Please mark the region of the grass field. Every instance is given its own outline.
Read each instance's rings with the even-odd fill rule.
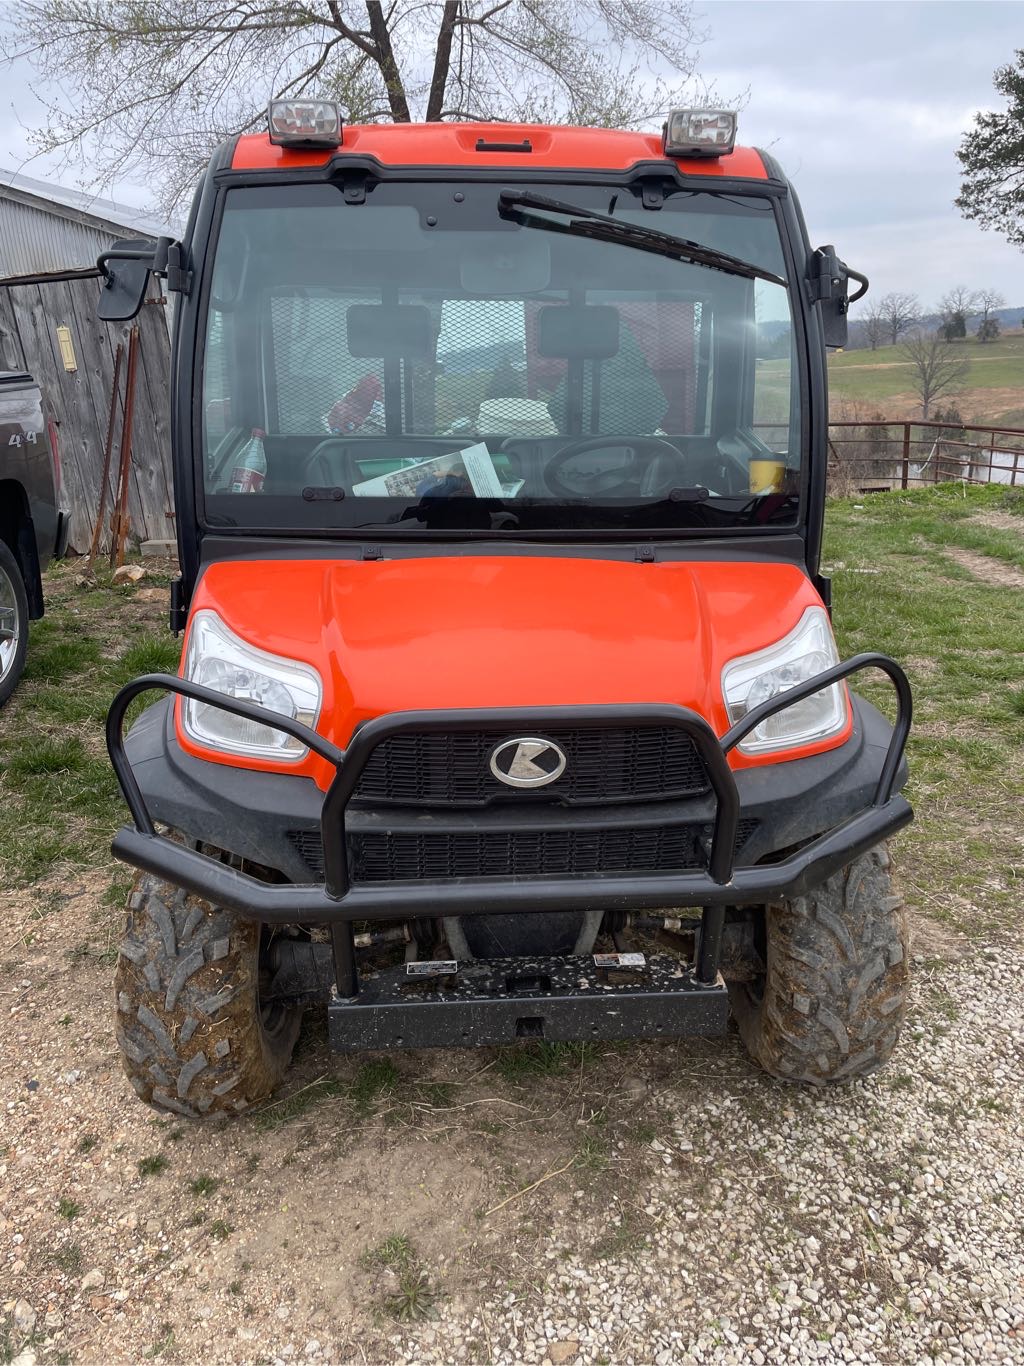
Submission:
[[[909,751],[911,777],[909,795],[917,812],[916,822],[900,840],[903,880],[910,905],[967,933],[1004,927],[1018,917],[1024,853],[1024,761],[1024,495],[992,487],[967,489],[945,485],[932,490],[837,500],[830,504],[826,526],[826,566],[832,566],[835,628],[843,656],[874,647],[894,656],[907,670],[915,693],[915,720]],[[864,689],[880,706],[889,707],[889,688],[883,684]]]
[[[1015,332],[983,346],[972,339],[957,344],[957,354],[969,360],[968,374],[955,390],[939,399],[939,407],[955,400],[964,418],[999,425],[1024,425],[1024,333]],[[885,346],[875,351],[859,350],[831,354],[828,364],[830,392],[834,403],[851,402],[872,410],[879,409],[884,417],[920,417],[920,408],[914,392],[914,369],[897,347]]]

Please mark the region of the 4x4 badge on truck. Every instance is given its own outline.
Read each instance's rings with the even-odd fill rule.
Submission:
[[[562,749],[553,742],[534,737],[520,737],[503,742],[495,748],[490,757],[490,770],[500,782],[513,787],[524,788],[538,787],[551,783],[561,776],[566,767],[567,759]]]

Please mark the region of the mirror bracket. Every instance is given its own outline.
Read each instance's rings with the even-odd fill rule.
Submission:
[[[186,297],[190,294],[193,277],[193,272],[187,268],[185,250],[180,242],[170,242],[167,248],[165,273],[168,291],[178,293]]]
[[[849,267],[838,256],[833,246],[827,245],[816,250],[811,257],[807,279],[807,292],[810,303],[819,303],[826,347],[845,347],[848,337],[848,312],[850,303],[860,298],[867,292],[868,281],[865,276]],[[848,283],[850,278],[857,280],[861,286],[855,294],[849,296]]]

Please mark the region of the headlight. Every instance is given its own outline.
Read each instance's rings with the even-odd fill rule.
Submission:
[[[247,701],[315,728],[323,692],[320,677],[312,667],[297,661],[265,653],[235,636],[214,611],[200,611],[193,618],[185,664],[185,678],[236,699]],[[291,761],[302,759],[308,748],[283,732],[196,700],[186,700],[183,707],[185,732],[199,744],[241,755]]]
[[[760,651],[732,660],[723,668],[722,687],[730,721],[733,725],[761,703],[776,697],[840,662],[827,614],[822,607],[808,607],[797,626],[780,641]],[[844,685],[834,684],[763,721],[737,747],[748,755],[792,748],[824,739],[843,730],[849,717]]]

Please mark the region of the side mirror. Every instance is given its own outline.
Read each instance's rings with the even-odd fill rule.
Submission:
[[[128,321],[137,315],[144,301],[150,273],[155,264],[155,248],[152,242],[139,239],[125,239],[117,242],[99,257],[97,264],[105,278],[98,304],[98,316],[105,321]]]
[[[125,239],[115,242],[111,248],[98,257],[97,267],[106,280],[98,303],[98,316],[105,321],[128,321],[137,315],[144,301],[150,272],[166,277],[168,290],[188,294],[191,284],[191,272],[187,269],[185,252],[181,244],[162,236],[155,242],[144,239]]]
[[[833,348],[846,347],[848,336],[848,310],[851,303],[863,297],[869,287],[867,277],[847,266],[838,256],[833,246],[828,245],[815,250],[811,261],[810,288],[811,301],[819,303],[825,346]],[[857,280],[862,287],[852,296],[848,294],[848,282],[850,278]]]

